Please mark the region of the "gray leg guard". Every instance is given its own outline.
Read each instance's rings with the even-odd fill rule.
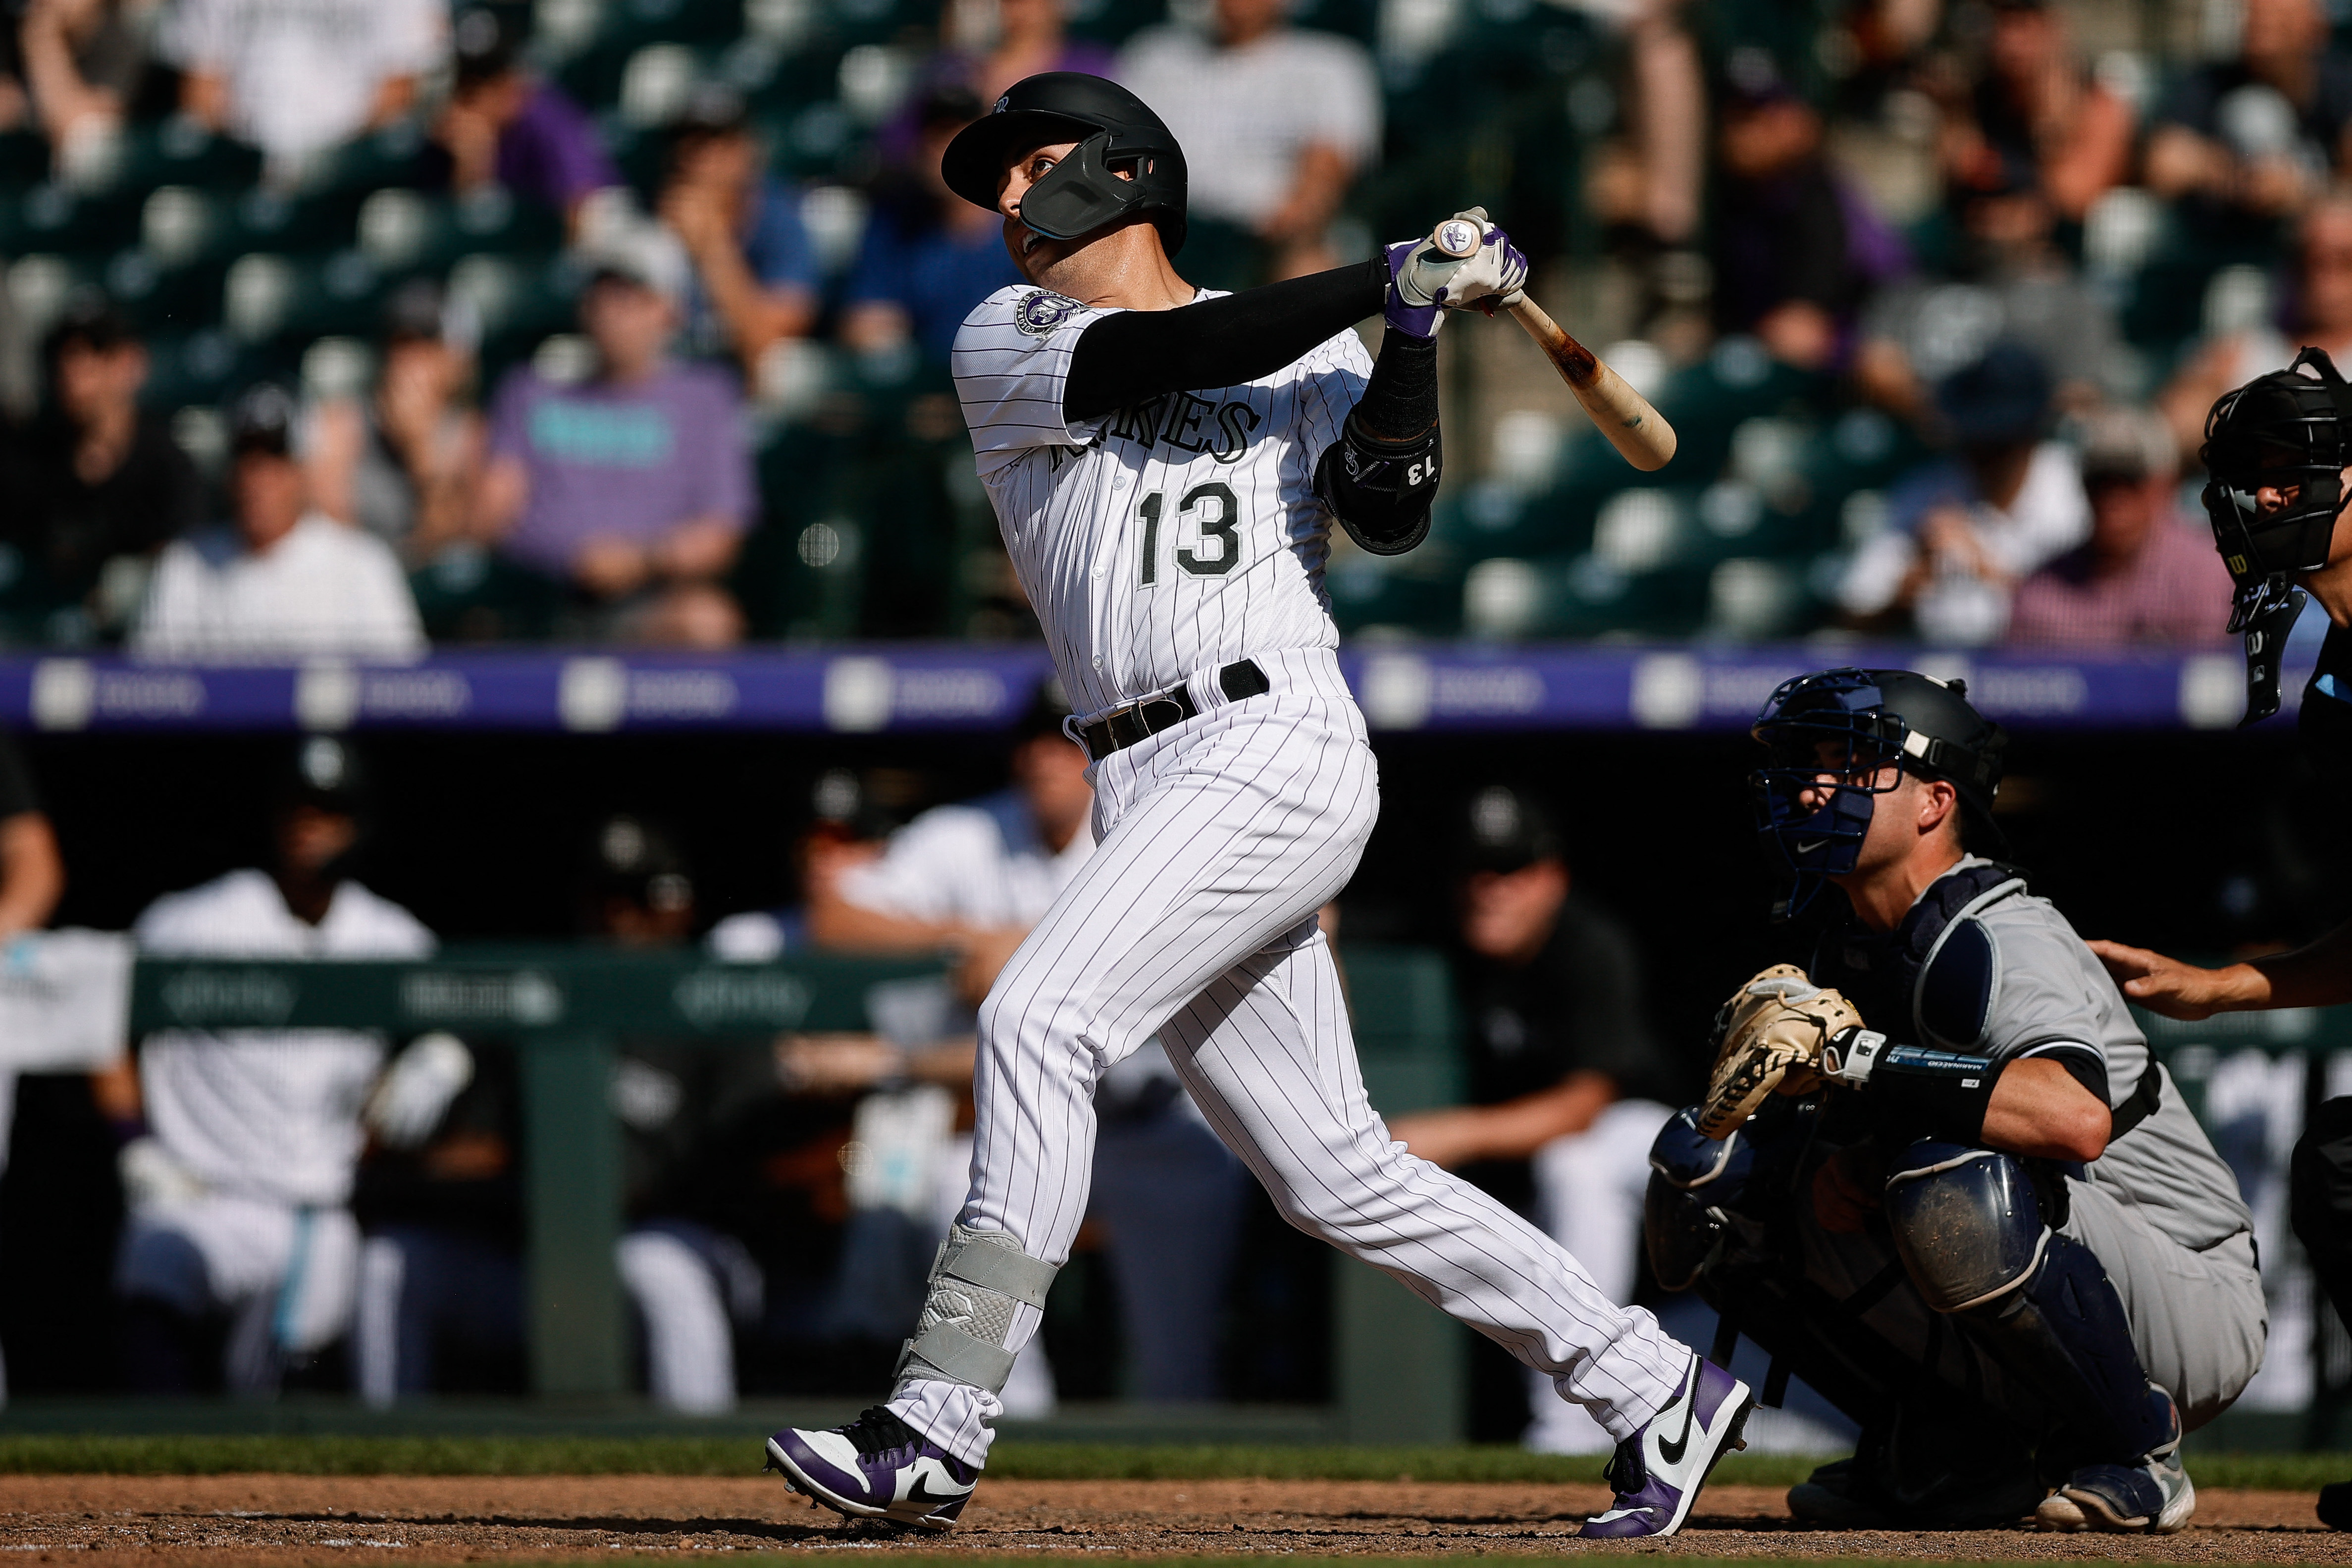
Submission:
[[[1885,1189],[1885,1209],[1906,1271],[1930,1307],[1969,1321],[2000,1359],[2043,1391],[2059,1425],[2083,1446],[2079,1462],[2135,1463],[2168,1448],[2179,1433],[2171,1400],[2146,1377],[2122,1303],[2095,1254],[2045,1224],[2031,1178],[2021,1162],[1996,1151],[1925,1141],[1906,1150]]]
[[[996,1394],[1004,1387],[1016,1356],[1008,1345],[1017,1304],[1042,1309],[1058,1268],[1022,1253],[1008,1233],[955,1226],[939,1249],[914,1336],[906,1342],[896,1374],[900,1383],[918,1378],[961,1383]]]

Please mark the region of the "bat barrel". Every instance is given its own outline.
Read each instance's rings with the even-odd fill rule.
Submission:
[[[1679,443],[1675,430],[1646,400],[1609,366],[1557,325],[1542,308],[1524,295],[1509,308],[1514,317],[1549,358],[1590,418],[1625,459],[1642,472],[1656,471],[1671,460]]]

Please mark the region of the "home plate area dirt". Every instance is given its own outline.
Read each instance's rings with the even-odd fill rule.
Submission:
[[[1709,1489],[1683,1534],[1667,1542],[1579,1542],[1577,1521],[1606,1501],[1599,1486],[1458,1483],[1211,1480],[986,1482],[957,1531],[913,1535],[814,1511],[773,1478],[142,1476],[0,1476],[0,1551],[24,1561],[71,1563],[79,1553],[135,1554],[145,1563],[299,1564],[388,1558],[409,1563],[610,1561],[614,1552],[906,1552],[929,1556],[1076,1552],[1146,1556],[1525,1554],[1633,1552],[1718,1558],[1925,1559],[1978,1563],[2057,1559],[2352,1563],[2352,1537],[2318,1527],[2307,1493],[2209,1491],[2191,1529],[2169,1538],[2053,1535],[2024,1529],[1955,1533],[1819,1531],[1790,1521],[1779,1489],[1733,1485]]]

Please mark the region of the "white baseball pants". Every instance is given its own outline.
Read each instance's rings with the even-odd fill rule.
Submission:
[[[1101,761],[1095,769],[1097,848],[1007,964],[981,1013],[971,1186],[961,1223],[1007,1231],[1031,1257],[1063,1264],[1087,1208],[1097,1077],[1155,1034],[1207,1120],[1260,1180],[1286,1220],[1385,1272],[1546,1373],[1617,1437],[1628,1436],[1672,1397],[1691,1355],[1644,1310],[1615,1306],[1567,1251],[1502,1205],[1394,1142],[1365,1096],[1337,970],[1315,914],[1351,877],[1378,812],[1376,767],[1359,713],[1327,649],[1260,656],[1272,693],[1232,704],[1206,671],[1191,681],[1199,717]],[[969,1384],[923,1378],[904,1383],[888,1408],[967,1463],[983,1463],[1001,1401]],[[1041,1314],[1016,1306],[1009,1349],[1034,1335]]]
[[[1607,1106],[1584,1131],[1555,1137],[1538,1149],[1532,1159],[1537,1224],[1579,1260],[1600,1290],[1611,1300],[1629,1299],[1637,1285],[1644,1203],[1651,1173],[1648,1157],[1660,1128],[1675,1114],[1670,1108],[1645,1100],[1620,1100]],[[1556,1453],[1606,1452],[1615,1441],[1585,1408],[1564,1402],[1540,1372],[1528,1372],[1531,1422],[1521,1440],[1532,1451]]]

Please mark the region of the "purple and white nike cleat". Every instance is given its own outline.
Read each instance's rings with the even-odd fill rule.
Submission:
[[[1694,1353],[1690,1370],[1671,1403],[1619,1446],[1603,1476],[1616,1494],[1614,1507],[1585,1521],[1582,1537],[1618,1538],[1673,1535],[1680,1529],[1713,1467],[1727,1450],[1746,1447],[1741,1429],[1755,1402],[1748,1386],[1715,1364]]]
[[[784,1429],[766,1442],[767,1468],[782,1472],[788,1487],[849,1518],[887,1519],[903,1524],[937,1530],[952,1527],[976,1486],[980,1472],[921,1436],[886,1408],[875,1405],[845,1427],[828,1430]]]

